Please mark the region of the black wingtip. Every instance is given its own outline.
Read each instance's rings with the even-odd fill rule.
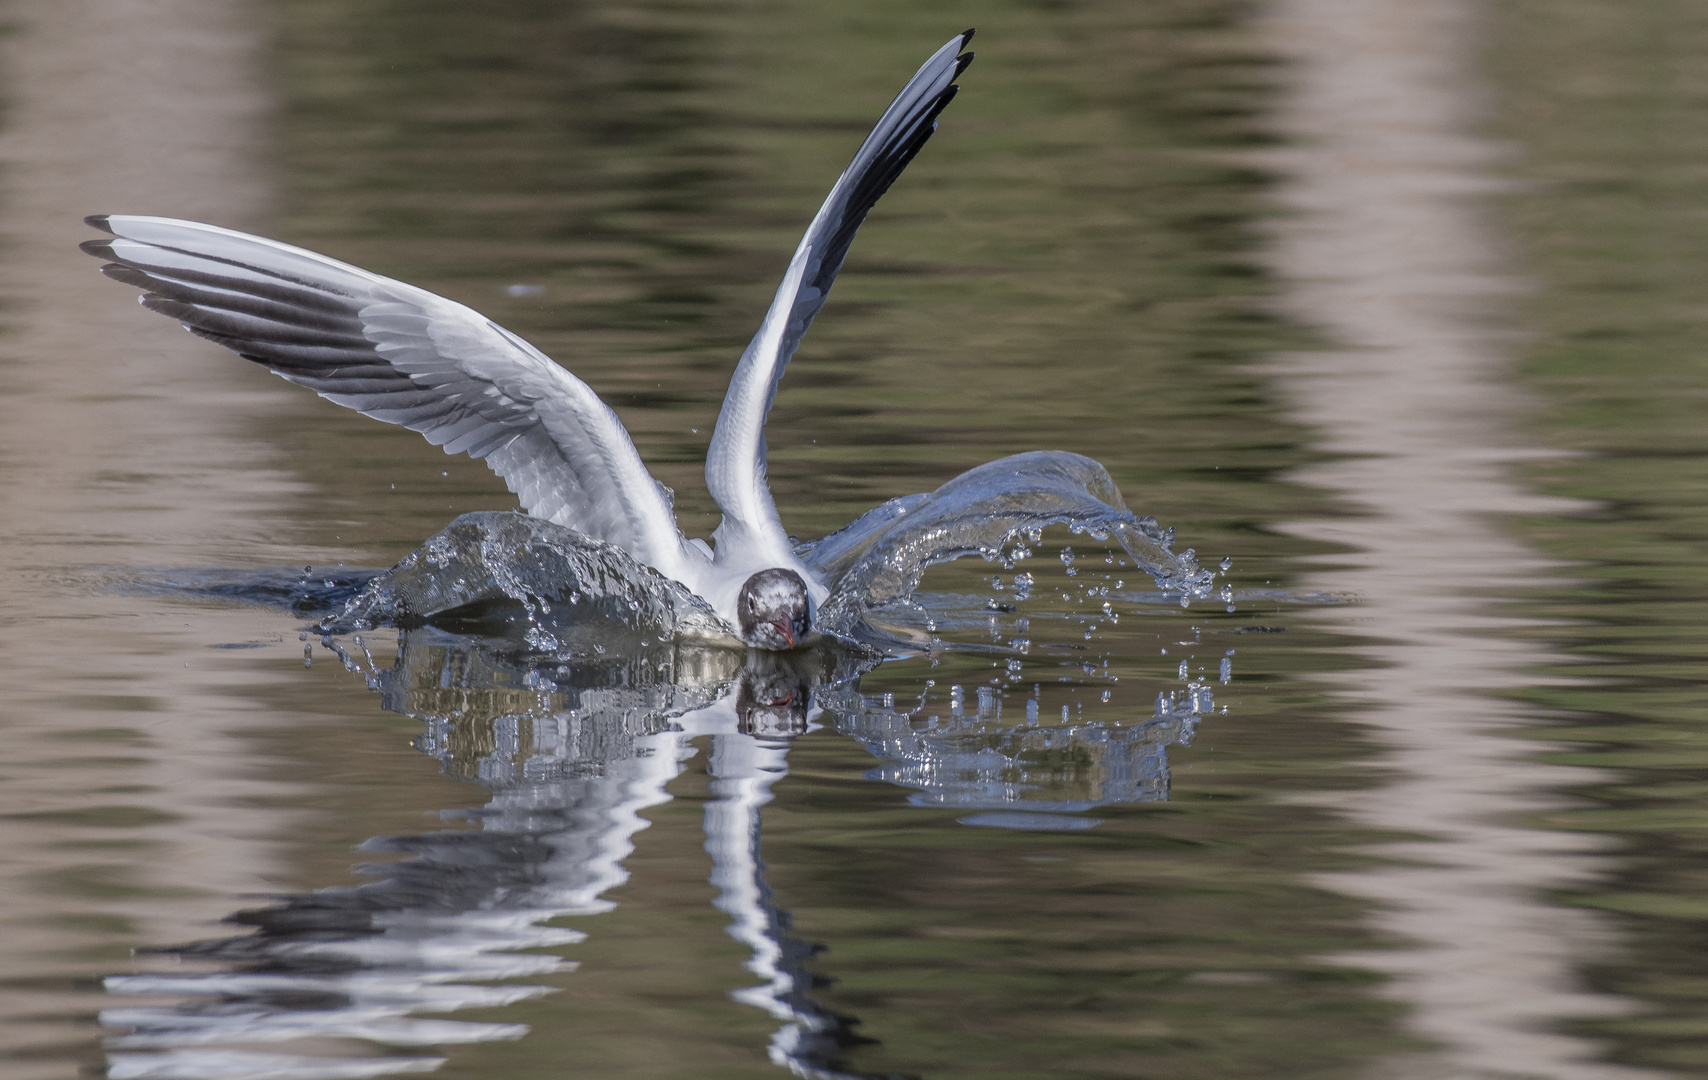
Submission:
[[[116,235],[115,231],[109,224],[110,215],[104,214],[86,216],[83,220],[87,225],[112,235]]]
[[[118,262],[109,262],[100,267],[100,272],[106,277],[147,291],[159,284],[145,272]],[[100,254],[91,250],[89,254]]]
[[[957,55],[955,72],[952,78],[958,78],[975,59],[976,54],[971,52],[962,52]],[[975,33],[975,28],[969,28],[960,34],[958,49],[965,49],[972,39]]]
[[[79,243],[79,249],[86,254],[97,257],[106,258],[114,258],[111,246],[111,241],[106,239],[93,239]]]

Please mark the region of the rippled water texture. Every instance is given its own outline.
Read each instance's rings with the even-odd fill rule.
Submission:
[[[1704,279],[1708,16],[1686,5],[1308,0],[823,5],[135,0],[13,1],[0,42],[0,350],[10,407],[0,433],[6,760],[0,767],[0,1075],[35,1078],[694,1077],[1611,1078],[1708,1075],[1700,776]],[[503,485],[479,465],[317,400],[146,312],[75,250],[90,212],[173,214],[276,236],[441,292],[485,312],[573,368],[617,409],[693,536],[717,524],[699,473],[725,383],[806,221],[876,113],[930,49],[972,24],[979,56],[934,138],[871,216],[775,402],[769,475],[787,528],[845,598],[825,615],[856,642],[773,657],[681,633],[692,598],[624,588],[621,562],[514,517]],[[604,620],[492,555],[520,534]]]

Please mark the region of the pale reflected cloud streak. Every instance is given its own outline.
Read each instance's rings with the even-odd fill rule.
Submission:
[[[1475,136],[1477,99],[1471,66],[1481,6],[1468,0],[1275,0],[1266,23],[1269,40],[1291,63],[1292,79],[1278,116],[1292,147],[1270,159],[1285,175],[1281,197],[1290,215],[1274,229],[1273,266],[1285,280],[1291,312],[1326,332],[1330,348],[1280,358],[1273,370],[1296,415],[1319,430],[1321,447],[1341,457],[1295,477],[1342,495],[1359,516],[1291,524],[1291,531],[1351,549],[1326,558],[1307,584],[1360,597],[1357,606],[1325,610],[1320,618],[1362,638],[1369,668],[1336,676],[1379,749],[1384,781],[1334,802],[1368,828],[1426,837],[1377,848],[1389,865],[1325,878],[1329,887],[1376,902],[1378,925],[1411,947],[1340,958],[1393,976],[1387,992],[1410,1007],[1409,1026],[1438,1049],[1384,1061],[1380,1075],[1410,1078],[1513,1077],[1600,1080],[1652,1075],[1598,1061],[1597,1045],[1559,1030],[1570,1019],[1618,1013],[1627,1003],[1583,990],[1575,969],[1607,943],[1604,929],[1591,914],[1547,904],[1546,891],[1579,883],[1604,865],[1595,842],[1579,835],[1524,828],[1521,816],[1563,803],[1559,790],[1592,779],[1586,772],[1537,763],[1541,743],[1508,735],[1527,715],[1495,694],[1534,683],[1530,669],[1553,658],[1520,637],[1527,625],[1489,599],[1544,582],[1554,569],[1501,529],[1499,514],[1560,511],[1564,504],[1527,493],[1508,476],[1509,463],[1532,454],[1513,427],[1525,403],[1506,385],[1510,337],[1500,330],[1501,305],[1518,287],[1492,240],[1482,200],[1495,190],[1499,148]]]
[[[282,842],[295,822],[278,806],[304,791],[254,759],[254,743],[240,731],[253,705],[254,675],[232,676],[227,656],[204,658],[204,645],[253,636],[251,615],[222,611],[162,613],[149,601],[96,596],[74,568],[122,563],[195,565],[269,530],[280,508],[303,490],[255,438],[252,417],[275,410],[273,389],[210,355],[174,325],[141,326],[133,299],[116,296],[76,249],[84,214],[127,206],[260,226],[273,199],[264,164],[271,101],[260,82],[266,42],[249,0],[17,0],[7,5],[0,54],[0,376],[5,383],[6,419],[0,426],[0,618],[8,627],[0,652],[9,692],[0,712],[8,765],[6,810],[13,815],[0,837],[0,1050],[9,1080],[61,1077],[65,1060],[39,1052],[87,1037],[70,1019],[89,1007],[70,979],[97,975],[120,940],[172,940],[224,912],[230,894],[289,873]],[[64,824],[103,801],[115,805],[107,825]]]

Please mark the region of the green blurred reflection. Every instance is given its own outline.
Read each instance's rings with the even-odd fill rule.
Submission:
[[[1592,1024],[1589,1029],[1613,1039],[1617,1058],[1695,1076],[1708,1072],[1708,982],[1704,982],[1704,814],[1708,812],[1703,750],[1705,553],[1708,549],[1708,436],[1701,409],[1708,396],[1707,218],[1702,203],[1708,164],[1708,10],[1694,4],[1514,3],[1500,4],[1491,65],[1499,77],[1498,130],[1521,151],[1514,170],[1526,185],[1502,207],[1541,286],[1526,306],[1526,379],[1543,393],[1542,439],[1581,455],[1548,460],[1532,473],[1551,492],[1595,500],[1600,511],[1575,518],[1530,520],[1523,531],[1541,550],[1571,564],[1561,585],[1534,597],[1534,609],[1556,621],[1551,637],[1566,660],[1549,672],[1570,680],[1529,695],[1565,717],[1549,732],[1578,746],[1558,760],[1618,770],[1582,790],[1583,808],[1548,815],[1547,825],[1605,834],[1627,852],[1614,873],[1565,900],[1614,913],[1627,945],[1588,973],[1597,986],[1639,998],[1645,1007],[1629,1018]]]

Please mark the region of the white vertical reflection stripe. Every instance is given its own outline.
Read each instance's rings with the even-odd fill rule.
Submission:
[[[1604,945],[1603,927],[1590,913],[1549,905],[1544,894],[1597,871],[1596,843],[1582,836],[1523,828],[1519,816],[1563,802],[1557,790],[1594,777],[1535,761],[1544,744],[1506,734],[1526,717],[1494,694],[1534,682],[1528,670],[1548,656],[1516,636],[1525,626],[1488,599],[1545,581],[1551,567],[1501,530],[1495,514],[1562,510],[1562,503],[1528,494],[1508,479],[1506,464],[1529,454],[1512,428],[1523,400],[1502,381],[1509,361],[1498,302],[1515,291],[1478,200],[1499,187],[1491,172],[1500,149],[1474,136],[1478,90],[1472,69],[1481,5],[1472,0],[1274,0],[1267,23],[1268,38],[1293,64],[1280,119],[1293,146],[1269,159],[1284,172],[1283,201],[1290,214],[1275,230],[1273,258],[1294,313],[1327,333],[1331,349],[1281,358],[1274,371],[1298,418],[1319,428],[1321,448],[1340,457],[1296,477],[1340,494],[1360,516],[1290,525],[1295,533],[1349,547],[1307,584],[1360,596],[1355,607],[1322,611],[1321,618],[1363,638],[1371,666],[1336,677],[1382,751],[1383,782],[1333,801],[1362,826],[1427,838],[1379,847],[1386,866],[1325,878],[1330,887],[1377,902],[1377,924],[1411,947],[1341,959],[1394,977],[1386,992],[1411,1007],[1410,1026],[1439,1049],[1383,1063],[1383,1077],[1545,1076],[1559,1080],[1611,1080],[1649,1074],[1596,1061],[1598,1046],[1560,1030],[1570,1019],[1615,1013],[1627,1003],[1582,989],[1574,969]]]

